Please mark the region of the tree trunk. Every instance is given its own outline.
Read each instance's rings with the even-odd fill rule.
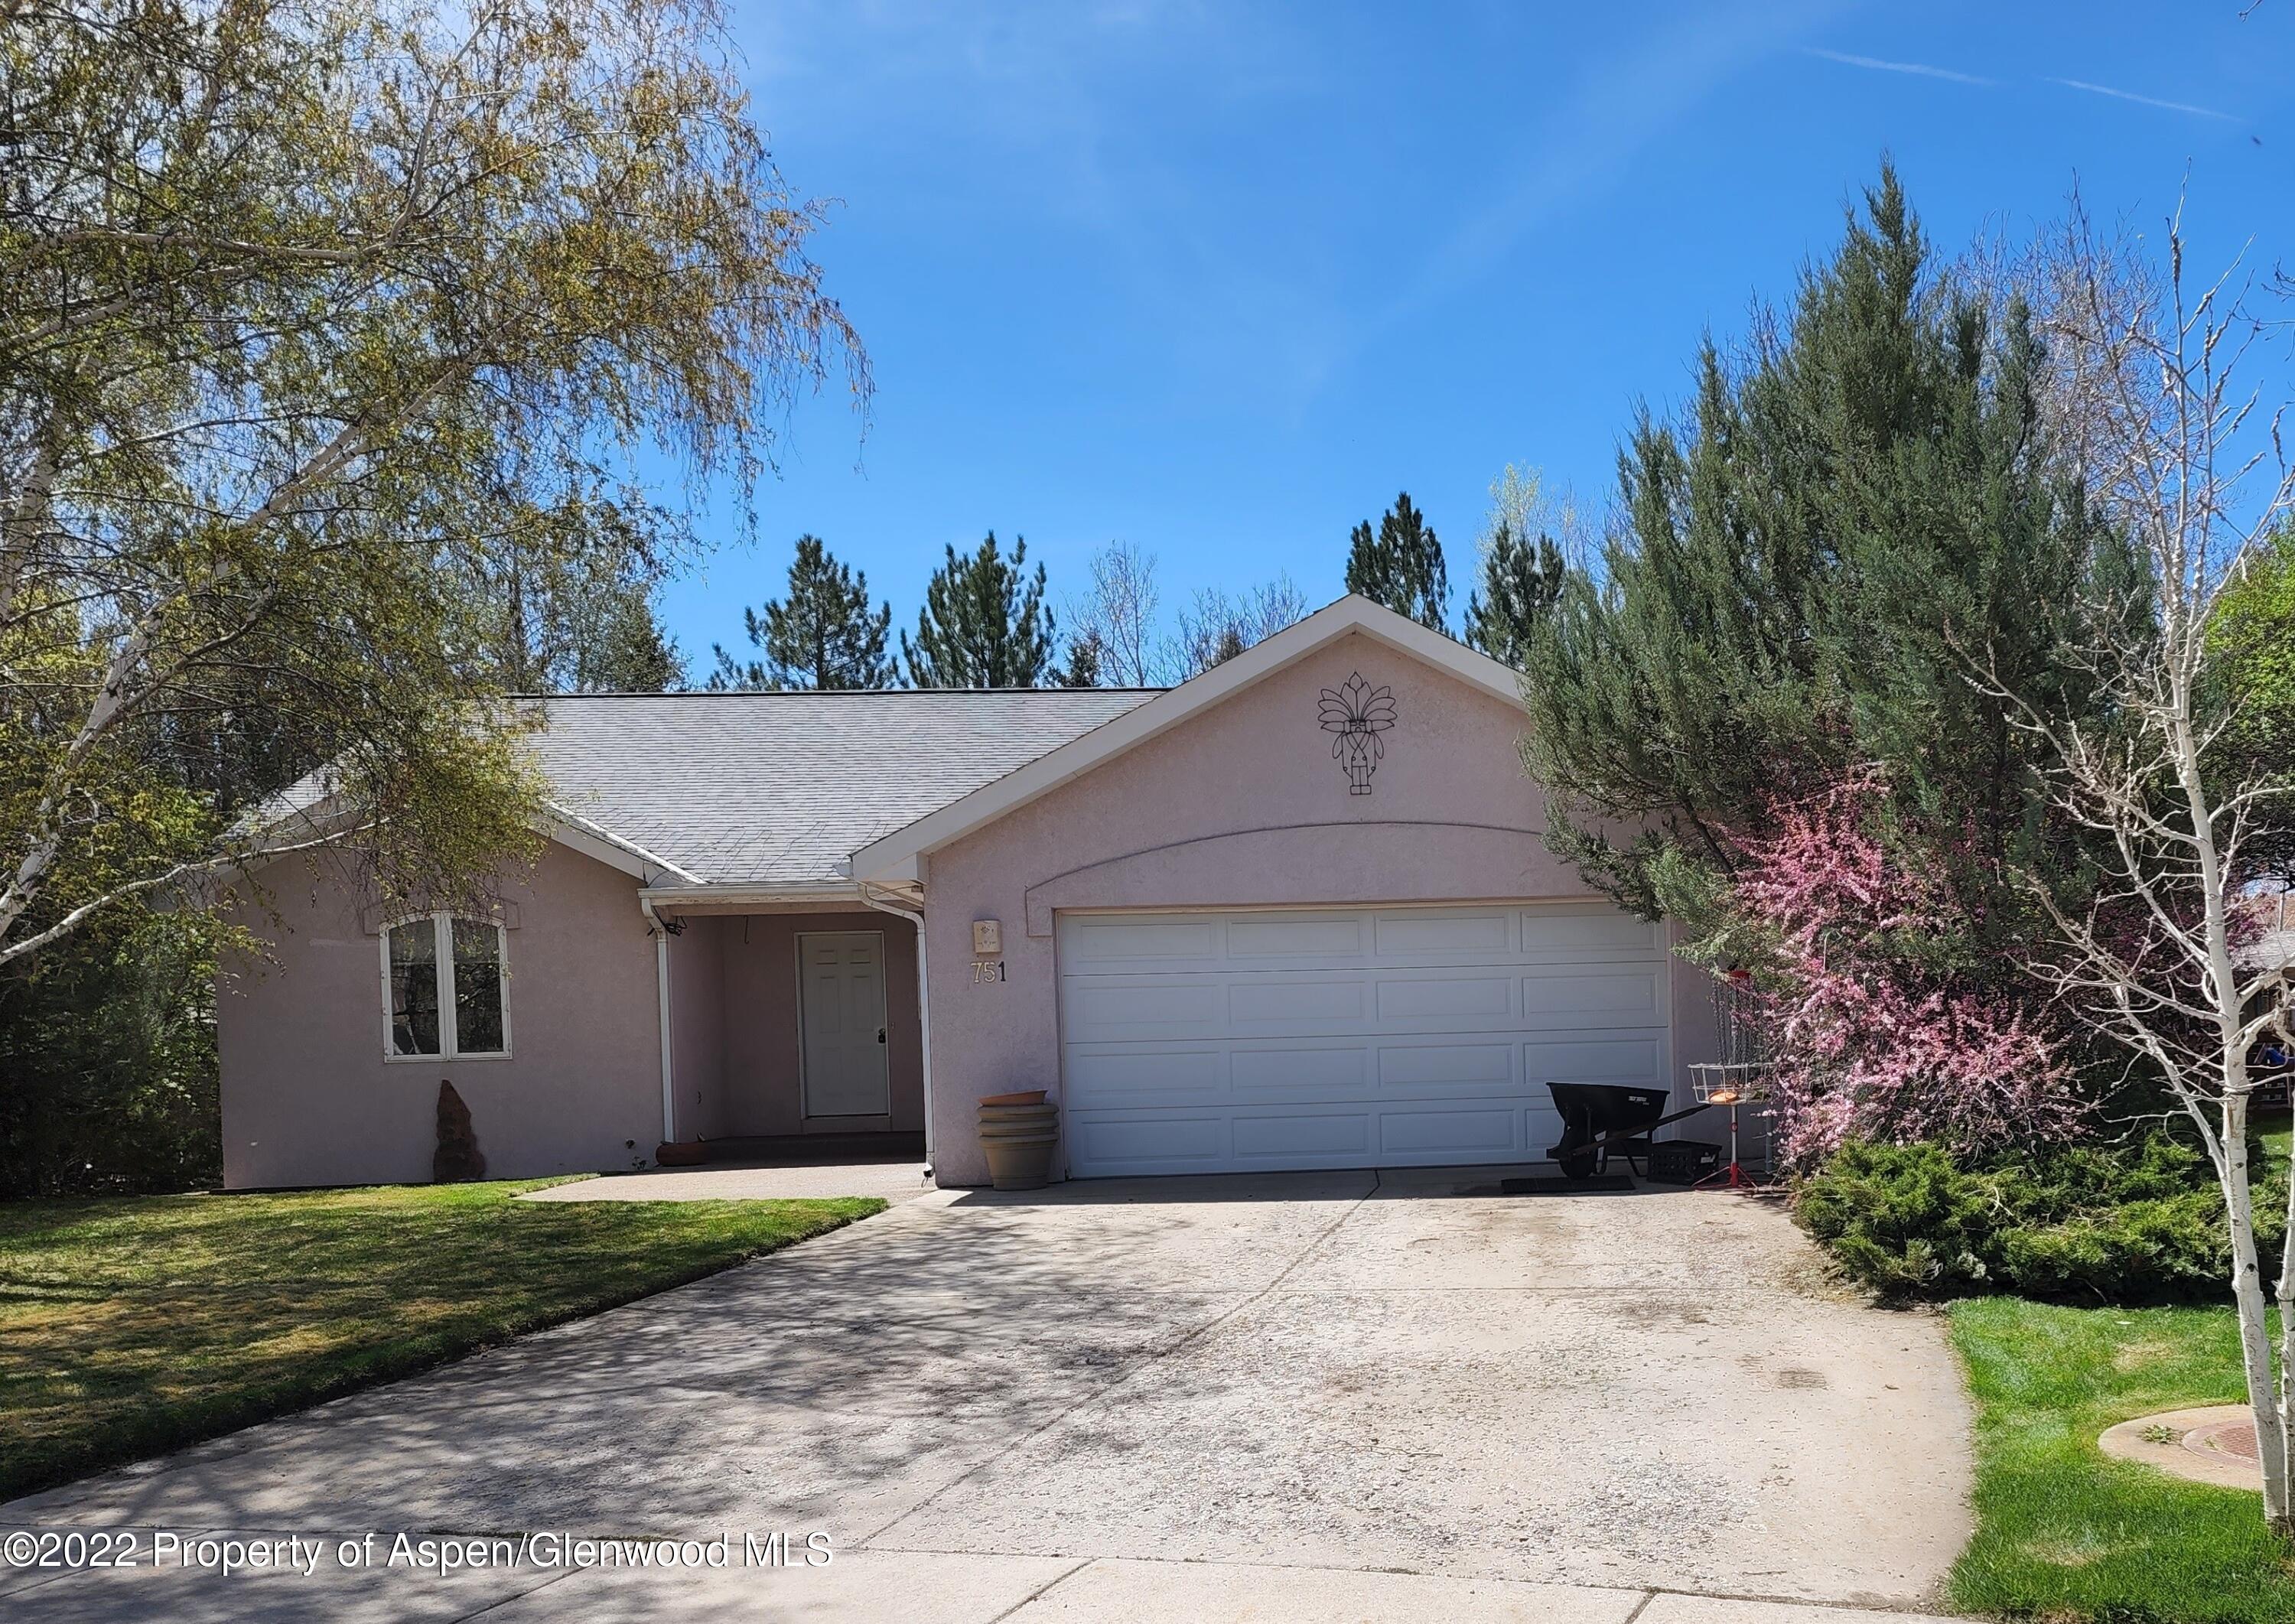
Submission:
[[[2287,1429],[2275,1372],[2255,1232],[2247,1147],[2247,1094],[2242,1090],[2228,1093],[2222,1102],[2222,1176],[2234,1263],[2234,1289],[2247,1391],[2254,1419],[2262,1481],[2265,1518],[2275,1533],[2285,1538],[2295,1534],[2290,1515]]]
[[[2295,1392],[2291,1392],[2291,1373],[2295,1373],[2295,1185],[2291,1185],[2287,1212],[2287,1224],[2276,1292],[2281,1318],[2280,1367],[2276,1390],[2282,1483],[2279,1502],[2285,1506],[2295,1501],[2295,1483],[2288,1480],[2295,1474]],[[2283,1538],[2295,1538],[2295,1531],[2284,1516],[2272,1525]]]

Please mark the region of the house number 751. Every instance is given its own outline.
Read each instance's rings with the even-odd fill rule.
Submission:
[[[992,961],[976,960],[973,965],[973,981],[976,985],[1006,981],[1005,962],[1000,959]]]

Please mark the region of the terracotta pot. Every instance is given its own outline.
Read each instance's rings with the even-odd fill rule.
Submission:
[[[1028,1105],[983,1105],[977,1109],[977,1121],[984,1125],[992,1122],[1009,1123],[1057,1122],[1058,1107],[1048,1103]]]
[[[978,1113],[978,1137],[990,1168],[992,1186],[998,1190],[1039,1189],[1049,1183],[1053,1154],[1058,1142],[1058,1107],[1049,1104],[991,1104],[984,1100]]]
[[[1040,1089],[1010,1092],[984,1097],[976,1102],[981,1106],[1039,1106],[1046,1101],[1047,1090]]]

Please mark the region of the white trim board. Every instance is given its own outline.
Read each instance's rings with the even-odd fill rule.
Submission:
[[[913,883],[922,877],[921,858],[1081,776],[1107,761],[1164,734],[1197,714],[1351,633],[1361,633],[1511,705],[1520,702],[1520,675],[1509,667],[1361,596],[1350,594],[1237,656],[1037,759],[855,852],[851,863],[854,877],[881,884]]]

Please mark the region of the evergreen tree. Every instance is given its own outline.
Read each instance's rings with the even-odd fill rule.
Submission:
[[[1344,578],[1348,592],[1368,598],[1433,629],[1446,631],[1450,592],[1446,566],[1438,537],[1404,491],[1380,520],[1376,532],[1367,520],[1353,528]]]
[[[1535,624],[1560,597],[1567,571],[1562,553],[1550,538],[1540,534],[1534,543],[1503,520],[1493,533],[1482,563],[1480,590],[1470,593],[1466,615],[1465,639],[1468,645],[1509,666],[1521,669]]]
[[[1045,601],[1046,573],[1041,562],[1031,578],[1025,570],[1025,539],[1017,537],[1009,559],[1003,557],[992,530],[976,552],[961,555],[949,545],[945,562],[928,583],[914,641],[902,632],[902,653],[911,683],[919,688],[1032,688],[1042,685],[1053,664],[1055,618]]]
[[[685,681],[682,656],[657,623],[654,592],[696,549],[680,517],[584,481],[543,502],[525,500],[507,483],[490,494],[497,535],[489,549],[463,552],[464,577],[456,582],[451,606],[459,624],[450,644],[466,651],[464,663],[470,680],[519,693],[660,691]]]
[[[598,607],[594,622],[579,642],[573,657],[572,688],[578,692],[660,693],[685,687],[688,679],[684,657],[676,642],[659,625],[649,591],[634,588],[623,590]]]
[[[898,674],[886,650],[891,615],[889,602],[871,611],[866,576],[832,558],[821,539],[808,534],[797,538],[785,598],[767,601],[761,611],[744,608],[745,631],[751,645],[763,652],[762,660],[740,661],[721,645],[713,646],[717,666],[707,684],[713,690],[874,690],[893,686]]]
[[[1604,583],[1572,571],[1557,602],[1534,625],[1527,653],[1528,767],[1550,791],[1549,840],[1599,885],[1639,911],[1672,913],[1707,935],[1729,926],[1725,885],[1748,839],[1764,834],[1780,798],[1818,794],[1868,763],[1883,771],[1889,795],[1877,814],[1893,845],[1944,874],[1969,917],[2005,941],[2030,914],[2000,877],[2011,847],[2038,840],[2047,815],[2029,741],[2005,703],[1969,678],[1980,653],[1995,681],[2061,717],[2092,704],[2084,678],[2058,661],[2083,581],[2127,568],[2124,551],[2051,458],[2040,425],[2041,355],[2022,307],[1994,308],[1939,272],[1891,171],[1884,170],[1832,262],[1806,272],[1795,305],[1750,354],[1731,363],[1706,346],[1695,404],[1678,428],[1644,416],[1621,461],[1622,534],[1607,546]],[[1578,821],[1588,812],[1647,830],[1624,848]]]
[[[1058,678],[1058,686],[1068,688],[1088,688],[1099,686],[1105,663],[1105,649],[1100,633],[1096,629],[1088,629],[1070,640],[1067,661]]]

